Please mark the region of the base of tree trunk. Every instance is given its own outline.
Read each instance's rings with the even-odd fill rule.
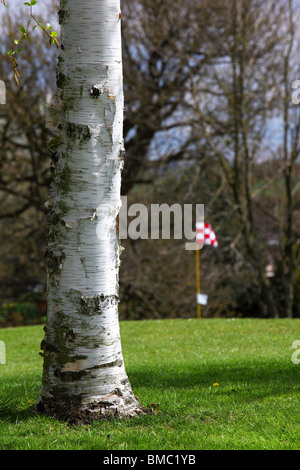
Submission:
[[[36,405],[35,410],[38,414],[46,415],[59,420],[65,421],[72,425],[81,424],[89,424],[94,421],[107,420],[111,418],[120,418],[118,419],[131,418],[139,415],[154,414],[153,409],[142,406],[136,399],[125,399],[121,396],[114,394],[97,401],[83,405],[79,402],[78,397],[69,398],[67,399],[63,398],[47,399],[40,397]]]

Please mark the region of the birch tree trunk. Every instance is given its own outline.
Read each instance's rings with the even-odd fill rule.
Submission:
[[[59,97],[58,122],[58,136],[50,143],[52,154],[52,179],[49,204],[49,236],[46,256],[48,279],[48,310],[45,338],[41,343],[44,359],[42,386],[36,410],[60,418],[72,420],[89,420],[115,414],[122,416],[131,416],[143,411],[133,393],[124,366],[120,339],[118,313],[118,291],[119,245],[116,222],[121,203],[120,193],[121,173],[123,161],[123,103],[120,0],[61,0],[59,15],[61,27],[61,49],[58,66],[57,83]]]

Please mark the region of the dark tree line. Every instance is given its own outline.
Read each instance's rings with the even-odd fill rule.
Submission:
[[[125,113],[124,129],[126,153],[122,189],[129,203],[176,203],[205,204],[207,221],[211,222],[219,240],[218,251],[203,249],[201,267],[202,285],[211,299],[206,310],[206,315],[263,315],[275,317],[299,315],[298,295],[299,263],[299,108],[291,102],[291,83],[299,77],[297,59],[297,4],[289,0],[186,1],[125,0],[122,7]],[[0,107],[0,184],[1,262],[0,297],[15,296],[45,283],[43,255],[46,229],[45,214],[50,163],[46,142],[53,137],[51,127],[46,126],[43,104],[55,94],[55,50],[48,49],[34,35],[30,47],[22,52],[19,65],[22,77],[18,88],[13,84],[10,60],[1,61],[0,72],[7,84],[9,106]],[[126,249],[122,255],[120,312],[123,318],[135,318],[191,316],[195,307],[195,270],[193,254],[184,251],[184,241],[128,240],[122,242]],[[7,20],[0,50],[7,50],[15,28],[14,20]],[[266,267],[273,265],[274,276],[270,277]]]

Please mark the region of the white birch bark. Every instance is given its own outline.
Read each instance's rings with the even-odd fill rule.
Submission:
[[[37,410],[60,417],[72,419],[76,416],[97,417],[111,413],[122,415],[134,415],[142,410],[133,394],[124,368],[119,331],[118,302],[119,241],[116,226],[116,219],[121,205],[120,190],[123,155],[123,103],[120,0],[61,0],[59,16],[61,25],[61,50],[59,59],[57,81],[59,96],[59,110],[58,135],[50,144],[52,148],[52,181],[48,203],[50,228],[46,258],[48,274],[48,313],[44,339],[41,346],[44,352],[44,364],[42,386]]]

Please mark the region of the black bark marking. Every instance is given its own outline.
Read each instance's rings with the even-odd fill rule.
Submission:
[[[89,298],[82,296],[80,298],[80,312],[84,315],[90,316],[95,315],[101,315],[106,308],[113,305],[118,302],[118,298],[115,296],[106,296],[102,294]]]
[[[72,137],[81,141],[87,140],[91,137],[91,133],[88,125],[81,125],[69,122],[66,126],[66,132],[67,136]]]
[[[60,9],[58,12],[59,22],[60,25],[63,24],[67,23],[69,18],[69,10],[64,9]]]
[[[48,247],[48,248],[45,254],[46,265],[47,267],[48,273],[54,277],[58,276],[60,274],[65,257],[66,256],[62,253],[58,254],[53,251]]]
[[[98,98],[102,93],[102,89],[96,86],[92,86],[90,90],[90,93],[93,98]]]

